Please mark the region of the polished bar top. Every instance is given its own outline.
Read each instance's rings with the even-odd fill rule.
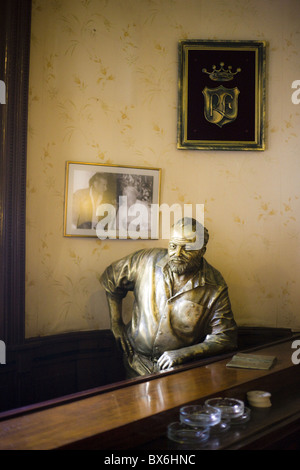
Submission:
[[[141,421],[146,423],[147,418],[164,413],[168,410],[176,409],[184,404],[201,400],[208,396],[220,394],[225,390],[244,385],[248,382],[275,374],[285,369],[296,368],[291,359],[293,351],[291,339],[284,342],[257,350],[254,354],[273,355],[277,357],[277,363],[269,370],[233,369],[225,366],[231,358],[221,360],[205,365],[167,375],[160,375],[156,378],[140,383],[133,382],[132,385],[45,409],[38,410],[25,414],[0,421],[0,449],[31,449],[35,450],[44,449],[56,449],[78,443],[94,436],[98,436]]]

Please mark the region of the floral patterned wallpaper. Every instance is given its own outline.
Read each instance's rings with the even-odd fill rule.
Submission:
[[[26,336],[33,337],[80,330],[105,329],[110,325],[105,296],[98,279],[105,267],[113,261],[137,249],[153,246],[167,246],[167,240],[121,241],[63,237],[65,164],[67,160],[122,165],[157,167],[162,168],[161,203],[205,204],[205,221],[211,235],[206,258],[222,272],[228,284],[235,318],[240,325],[286,327],[300,330],[300,187],[299,183],[300,165],[300,106],[291,102],[291,83],[299,78],[300,28],[299,24],[300,4],[298,0],[154,0],[33,0],[32,20],[28,144],[26,301]],[[202,39],[255,39],[268,41],[267,80],[267,146],[264,152],[181,151],[176,149],[178,41],[185,38]],[[127,300],[127,316],[130,310],[130,299]]]

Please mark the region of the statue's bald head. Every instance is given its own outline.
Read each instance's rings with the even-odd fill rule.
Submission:
[[[186,217],[181,219],[180,219],[172,226],[171,233],[171,239],[176,240],[180,242],[186,242],[186,244],[190,250],[199,250],[206,247],[209,239],[209,235],[208,231],[200,222],[193,218]]]

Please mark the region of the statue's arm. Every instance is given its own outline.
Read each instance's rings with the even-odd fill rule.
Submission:
[[[223,335],[215,335],[213,338],[211,337],[198,344],[175,350],[170,351],[166,351],[162,354],[158,360],[158,365],[161,370],[165,369],[188,362],[194,360],[205,357],[213,356],[234,349],[234,344]]]
[[[142,252],[136,252],[129,256],[125,257],[120,260],[115,262],[108,266],[100,278],[100,283],[105,290],[107,299],[111,323],[111,329],[115,337],[117,342],[128,357],[132,354],[132,349],[127,336],[125,325],[123,321],[122,310],[122,300],[127,295],[128,291],[132,291],[134,288],[137,269]]]
[[[122,316],[122,298],[110,295],[108,292],[106,295],[108,304],[111,323],[111,329],[114,336],[117,342],[121,347],[124,353],[129,357],[132,353],[132,348],[128,339],[127,336]]]

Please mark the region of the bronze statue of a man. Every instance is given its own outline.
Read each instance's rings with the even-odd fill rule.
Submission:
[[[129,376],[144,375],[166,369],[202,357],[216,355],[236,348],[237,327],[233,317],[227,286],[221,274],[203,258],[209,237],[207,229],[194,219],[185,218],[173,225],[168,249],[143,249],[112,263],[104,272],[100,281],[106,291],[111,319],[111,328],[116,339],[120,344],[124,353],[125,364]],[[131,320],[126,326],[122,319],[122,300],[130,290],[134,292],[134,302]],[[204,242],[195,244],[198,233]]]

